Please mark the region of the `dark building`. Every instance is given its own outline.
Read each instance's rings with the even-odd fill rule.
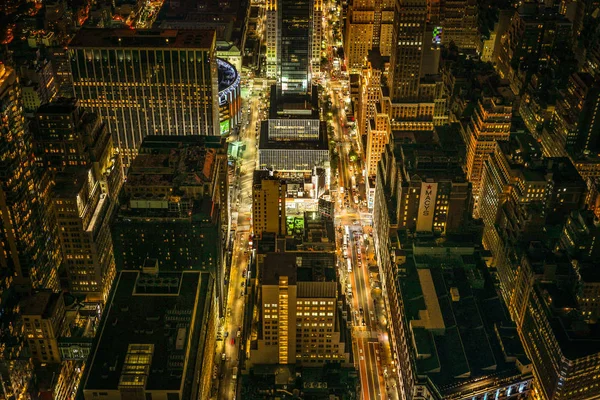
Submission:
[[[401,167],[399,173],[400,183],[398,197],[398,228],[413,231],[420,231],[444,233],[459,231],[472,212],[471,187],[461,167],[461,162],[454,149],[444,149],[440,144],[428,143],[416,144],[398,145],[395,150],[398,154]]]
[[[397,292],[393,297],[399,300],[388,317],[393,320],[392,329],[403,329],[402,333],[396,330],[396,339],[405,336],[410,369],[402,372],[406,377],[402,383],[407,399],[433,398],[442,399],[526,399],[533,389],[532,365],[526,354],[501,298],[496,295],[493,279],[488,272],[477,243],[447,240],[440,244],[425,240],[412,241],[403,236],[402,250],[405,256],[396,258],[397,283],[387,288]]]
[[[117,276],[116,286],[102,322],[97,340],[92,350],[81,385],[84,399],[89,400],[110,396],[116,399],[128,399],[135,394],[138,398],[191,399],[206,399],[210,396],[217,316],[213,303],[214,282],[210,274],[197,271],[173,272],[159,272],[157,267],[151,265],[143,271],[123,271]]]
[[[74,93],[84,106],[95,112],[106,122],[126,165],[130,164],[144,138],[149,135],[199,135],[214,136],[219,134],[218,78],[214,30],[142,30],[120,29],[84,29],[79,31],[69,44]]]
[[[586,186],[568,158],[542,158],[540,144],[528,135],[513,135],[509,142],[499,143],[495,152],[485,161],[480,212],[485,225],[483,245],[492,253],[491,263],[495,267],[500,290],[532,365],[541,399],[587,399],[599,396],[597,387],[590,383],[595,379],[593,365],[597,365],[600,355],[599,338],[597,324],[598,309],[597,304],[598,276],[587,262],[587,255],[597,251],[593,245],[597,229],[592,212],[581,213]]]
[[[311,88],[312,35],[312,16],[313,0],[279,0],[277,9],[279,24],[279,37],[277,48],[280,83],[278,88],[282,93],[297,94],[307,94]]]
[[[560,238],[560,248],[566,250],[570,257],[583,261],[592,261],[600,259],[600,222],[593,212],[588,210],[577,210],[570,213],[564,225]]]
[[[573,24],[557,11],[557,7],[545,7],[543,3],[525,2],[518,9],[513,15],[508,31],[502,36],[498,56],[497,68],[502,78],[509,80],[513,91],[518,94],[525,87],[531,75],[537,71],[539,67],[547,66],[555,55],[555,51],[564,51],[570,48],[570,44],[573,36]]]
[[[117,270],[140,269],[148,258],[156,259],[162,269],[185,271],[190,270],[208,271],[216,276],[217,296],[222,296],[223,274],[223,242],[226,232],[222,232],[221,219],[227,204],[221,202],[220,192],[223,178],[220,173],[222,166],[226,161],[226,152],[219,137],[147,137],[140,148],[140,152],[131,165],[122,193],[120,207],[112,227]]]

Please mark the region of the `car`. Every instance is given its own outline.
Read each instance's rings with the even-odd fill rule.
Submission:
[[[229,333],[227,330],[224,334],[224,337],[227,338],[229,334]]]
[[[235,338],[232,338],[231,341],[231,345],[235,345]]]
[[[224,360],[222,361],[226,360],[226,354],[224,351],[221,356],[221,360]]]
[[[364,356],[361,355],[360,358],[361,362],[362,361],[364,360]]]
[[[230,307],[228,308],[227,309],[227,317],[231,317],[231,315],[232,311]]]
[[[245,287],[245,281],[243,281],[242,280],[241,285],[242,288]]]
[[[364,312],[363,308],[361,307],[360,306],[359,311],[362,315]]]
[[[363,354],[363,350],[361,347],[359,350],[360,355],[361,354]]]

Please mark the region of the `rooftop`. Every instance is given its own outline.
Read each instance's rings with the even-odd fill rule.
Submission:
[[[454,182],[466,182],[466,178],[461,166],[461,159],[458,153],[451,147],[442,147],[432,136],[430,140],[426,140],[418,143],[406,143],[405,138],[396,136],[395,149],[396,159],[403,167],[404,180],[409,181],[413,175],[419,175],[423,180],[430,178],[437,180],[444,179],[448,179]]]
[[[407,318],[413,337],[413,352],[416,362],[418,375],[426,375],[443,395],[459,390],[466,385],[475,391],[488,380],[499,376],[515,376],[520,375],[515,363],[516,358],[507,359],[495,327],[509,323],[508,313],[497,293],[493,283],[479,254],[473,247],[458,246],[443,252],[432,249],[415,247],[405,263],[406,275],[398,278]],[[522,356],[524,352],[518,341],[512,344],[511,352]]]
[[[196,186],[211,182],[216,164],[216,156],[223,147],[223,143],[219,137],[195,136],[148,136],[143,141],[138,154],[132,163],[125,187],[140,186],[166,186],[176,188],[183,186]]]
[[[23,300],[20,305],[21,315],[26,316],[41,316],[41,318],[46,319],[51,317],[55,308],[59,303],[62,294],[53,292],[49,290],[43,290],[32,295]]]
[[[182,273],[166,272],[155,275],[144,275],[137,271],[124,271],[118,276],[113,294],[99,330],[97,342],[90,357],[88,375],[84,380],[84,390],[115,390],[124,385],[144,386],[144,390],[166,390],[179,391],[193,370],[198,352],[198,345],[202,346],[200,326],[207,317],[203,314],[211,295],[211,279],[208,273],[187,271]],[[134,374],[135,366],[143,368],[144,374]],[[135,375],[138,377],[133,384],[130,378]]]
[[[75,98],[71,98],[59,97],[51,102],[43,104],[36,110],[36,115],[53,114],[69,114],[75,111],[78,106],[78,100]]]
[[[586,357],[592,354],[600,353],[600,323],[586,323],[582,315],[577,311],[578,305],[571,287],[565,282],[557,282],[549,283],[538,283],[534,286],[537,296],[542,302],[542,308],[545,312],[553,332],[558,342],[564,356],[572,360],[577,358]]]
[[[335,285],[335,255],[331,253],[305,252],[291,252],[281,253],[266,253],[262,265],[262,284],[267,285],[279,285],[279,276],[289,276],[288,284],[300,286],[300,282],[323,283],[331,283]],[[330,288],[322,290],[332,290]]]
[[[320,121],[319,132],[319,138],[317,141],[313,140],[304,140],[300,141],[290,140],[269,140],[269,121],[262,121],[261,124],[259,146],[259,150],[296,150],[300,151],[305,150],[329,150],[326,122]]]
[[[146,48],[150,49],[159,48],[166,48],[172,50],[182,48],[209,50],[214,48],[216,38],[214,30],[208,29],[188,29],[184,30],[168,29],[152,29],[138,30],[118,28],[114,29],[100,28],[92,28],[84,27],[78,31],[67,47],[74,48]]]

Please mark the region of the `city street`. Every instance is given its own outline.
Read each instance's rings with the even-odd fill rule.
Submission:
[[[240,140],[244,141],[246,145],[236,182],[239,186],[237,199],[231,199],[233,209],[238,211],[237,230],[235,235],[232,262],[229,281],[227,310],[223,330],[224,340],[217,345],[217,359],[221,361],[219,374],[220,379],[217,399],[235,399],[241,372],[244,351],[247,347],[245,340],[248,336],[244,329],[244,319],[247,296],[245,295],[248,283],[249,244],[251,217],[251,200],[253,172],[255,168],[257,154],[255,128],[260,118],[259,108],[260,106],[258,94],[250,95],[248,101],[244,103],[244,116],[240,133]],[[238,369],[237,375],[234,379],[234,368]],[[247,113],[248,104],[250,104],[251,114]],[[223,351],[226,355],[223,361]]]
[[[334,139],[338,144],[339,158],[339,169],[338,198],[336,202],[336,221],[338,236],[338,245],[342,253],[346,250],[348,258],[343,260],[340,275],[342,279],[342,287],[351,287],[349,298],[351,303],[352,311],[354,341],[353,346],[355,361],[360,373],[362,398],[370,400],[396,398],[395,394],[389,395],[392,382],[386,382],[387,371],[391,359],[383,303],[380,296],[381,290],[376,285],[368,269],[374,258],[372,245],[367,248],[364,240],[365,232],[370,229],[370,217],[356,208],[363,204],[365,194],[353,186],[352,176],[361,171],[355,171],[362,162],[362,154],[358,152],[358,157],[355,161],[350,160],[349,153],[353,145],[358,146],[350,136],[343,107],[344,96],[339,96],[329,88],[328,92],[332,99],[333,110],[338,110],[333,113],[332,124],[334,131]],[[342,247],[346,236],[347,248]],[[341,186],[345,189],[342,194]]]

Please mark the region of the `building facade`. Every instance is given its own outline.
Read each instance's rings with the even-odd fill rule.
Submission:
[[[50,192],[52,187],[48,175],[36,169],[31,135],[25,124],[20,88],[15,72],[11,69],[0,64],[0,97],[2,118],[0,146],[0,169],[2,173],[0,188],[0,205],[1,217],[0,234],[3,250],[0,256],[0,264],[16,278],[16,283],[28,286],[59,289],[58,268],[61,260],[55,228],[50,212]]]
[[[135,156],[143,138],[149,135],[195,135],[214,136],[219,134],[218,80],[215,31],[211,30],[179,30],[81,29],[69,44],[74,93],[83,106],[97,113],[108,125],[109,131],[116,140],[115,144],[123,158],[125,165],[129,165]]]
[[[313,0],[278,0],[277,11],[278,15],[277,50],[278,84],[278,88],[282,94],[305,94],[310,92],[312,85],[311,65],[313,61],[313,34],[313,14],[314,4]]]
[[[38,108],[33,124],[36,160],[40,167],[52,171],[54,186],[52,192],[52,213],[57,226],[63,261],[62,268],[66,279],[63,283],[71,292],[87,296],[87,301],[98,301],[103,303],[107,300],[115,274],[113,247],[109,226],[109,222],[114,214],[119,192],[124,180],[120,160],[113,146],[113,142],[106,125],[94,114],[85,111],[75,99],[62,98]]]
[[[340,323],[340,317],[338,307],[338,287],[333,269],[311,264],[309,254],[289,252],[291,253],[268,253],[260,257],[257,266],[261,278],[259,282],[259,315],[260,333],[250,353],[250,361],[252,365],[269,364],[297,364],[316,367],[328,363],[340,363],[344,366],[348,366],[351,360],[348,333]]]
[[[220,137],[150,136],[145,139],[130,169],[120,197],[121,206],[112,224],[116,270],[141,269],[148,258],[155,259],[160,267],[179,271],[196,270],[209,272],[215,276],[216,288],[215,294],[219,300],[219,307],[223,307],[224,295],[224,249],[228,234],[223,225],[223,214],[227,214],[227,175],[223,176],[221,172],[227,159],[224,141]]]
[[[65,306],[63,294],[45,290],[27,298],[21,303],[21,313],[24,323],[24,333],[28,338],[27,342],[32,358],[41,363],[61,363],[61,355],[58,348],[58,340],[59,336],[63,336],[63,331],[67,328],[63,325],[65,317]]]
[[[377,48],[382,56],[390,56],[392,45],[392,38],[394,14],[394,0],[377,1],[367,0],[354,0],[348,9],[344,38],[345,41],[344,46],[347,67],[350,72],[360,72],[362,68],[366,65],[367,57],[370,50]]]
[[[254,234],[261,238],[263,233],[272,233],[285,236],[286,230],[286,186],[285,182],[271,176],[265,176],[259,171],[255,171],[252,198],[253,198],[252,209],[252,215]]]
[[[395,2],[394,28],[392,44],[390,74],[389,78],[390,84],[390,94],[393,101],[410,100],[416,100],[418,96],[421,73],[421,65],[424,48],[427,44],[425,38],[428,4],[427,0],[411,0],[406,2],[400,1]]]
[[[483,164],[486,159],[494,150],[496,141],[505,141],[509,139],[511,126],[512,110],[512,106],[500,97],[484,97],[478,103],[476,107],[470,123],[464,131],[464,140],[467,146],[467,154],[466,165],[467,177],[473,188],[473,195],[476,207],[479,199],[479,192],[481,185],[481,177],[483,170]],[[478,212],[475,207],[474,212]]]

